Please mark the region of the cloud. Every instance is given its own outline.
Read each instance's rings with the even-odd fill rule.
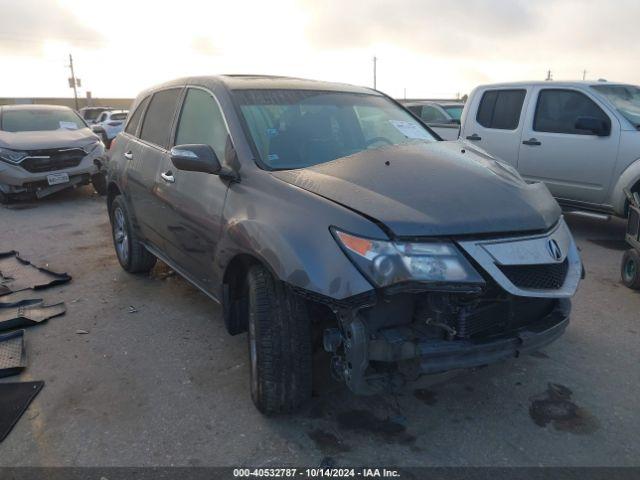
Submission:
[[[2,21],[0,29],[0,49],[1,53],[22,54],[29,54],[40,53],[44,40],[56,40],[66,42],[75,47],[95,48],[101,46],[104,39],[91,28],[91,22],[99,22],[101,18],[88,18],[85,26],[73,14],[53,0],[0,0],[0,12],[2,12]]]

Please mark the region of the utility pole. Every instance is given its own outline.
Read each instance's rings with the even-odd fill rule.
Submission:
[[[373,85],[374,91],[377,87],[377,58],[375,55],[373,58]]]
[[[551,70],[548,70],[547,74],[547,78],[544,80],[548,81],[552,81],[553,80],[552,75],[552,74]]]
[[[69,66],[71,73],[71,78],[69,79],[69,83],[70,85],[73,89],[74,93],[75,109],[78,110],[78,102],[77,89],[78,81],[75,76],[73,62],[72,54],[69,54],[69,59],[70,63]]]
[[[582,79],[583,81],[586,80],[586,76],[587,72],[586,70],[583,70],[583,74]]]
[[[407,97],[406,94],[406,86],[404,89],[404,99],[405,101]]]

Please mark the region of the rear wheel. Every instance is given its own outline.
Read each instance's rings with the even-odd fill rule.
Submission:
[[[632,289],[640,290],[640,255],[636,249],[630,249],[624,253],[621,266],[621,275],[624,285]]]
[[[254,265],[249,270],[246,286],[249,300],[248,310],[249,350],[251,369],[251,393],[254,404],[262,413],[269,414],[292,412],[310,398],[312,385],[312,349],[311,324],[304,300],[293,293],[282,283],[273,278],[269,271],[261,265]]]
[[[124,270],[131,273],[138,273],[147,272],[151,270],[157,261],[156,257],[149,252],[138,240],[136,233],[132,227],[132,221],[123,197],[119,195],[113,200],[110,213],[110,217],[112,225],[112,232],[114,245],[119,262]]]

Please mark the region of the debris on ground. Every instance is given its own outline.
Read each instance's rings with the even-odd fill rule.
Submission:
[[[4,440],[35,397],[40,391],[44,385],[44,381],[35,381],[33,382],[7,383],[0,383],[0,443]]]
[[[42,299],[28,299],[16,302],[0,303],[0,331],[8,330],[33,326],[52,318],[63,315],[66,311],[66,307],[63,302],[51,305],[46,305]]]
[[[20,330],[7,334],[0,335],[0,378],[18,374],[26,367],[26,355],[24,347],[24,330]]]
[[[19,291],[30,289],[36,290],[65,283],[71,281],[71,276],[65,273],[57,273],[45,268],[35,266],[29,261],[21,257],[17,251],[12,250],[4,253],[0,253],[0,296]]]

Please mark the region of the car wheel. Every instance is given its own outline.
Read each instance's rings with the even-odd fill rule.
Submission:
[[[621,268],[621,275],[624,285],[632,289],[640,290],[640,255],[636,249],[629,249],[624,253]]]
[[[98,173],[91,176],[91,181],[94,189],[99,195],[103,196],[107,194],[107,187],[106,178],[104,173]]]
[[[248,324],[249,350],[251,373],[251,393],[252,399],[258,410],[265,414],[288,413],[293,411],[310,398],[312,386],[312,351],[311,324],[304,300],[296,295],[282,283],[273,278],[269,271],[261,265],[255,265],[249,269],[246,285],[248,289]]]
[[[6,205],[10,203],[11,199],[9,195],[4,193],[5,192],[0,191],[0,204]]]
[[[131,273],[141,273],[150,271],[157,261],[156,257],[152,254],[140,243],[132,226],[132,221],[123,197],[118,195],[112,203],[110,214],[113,240],[118,260],[124,270]]]

